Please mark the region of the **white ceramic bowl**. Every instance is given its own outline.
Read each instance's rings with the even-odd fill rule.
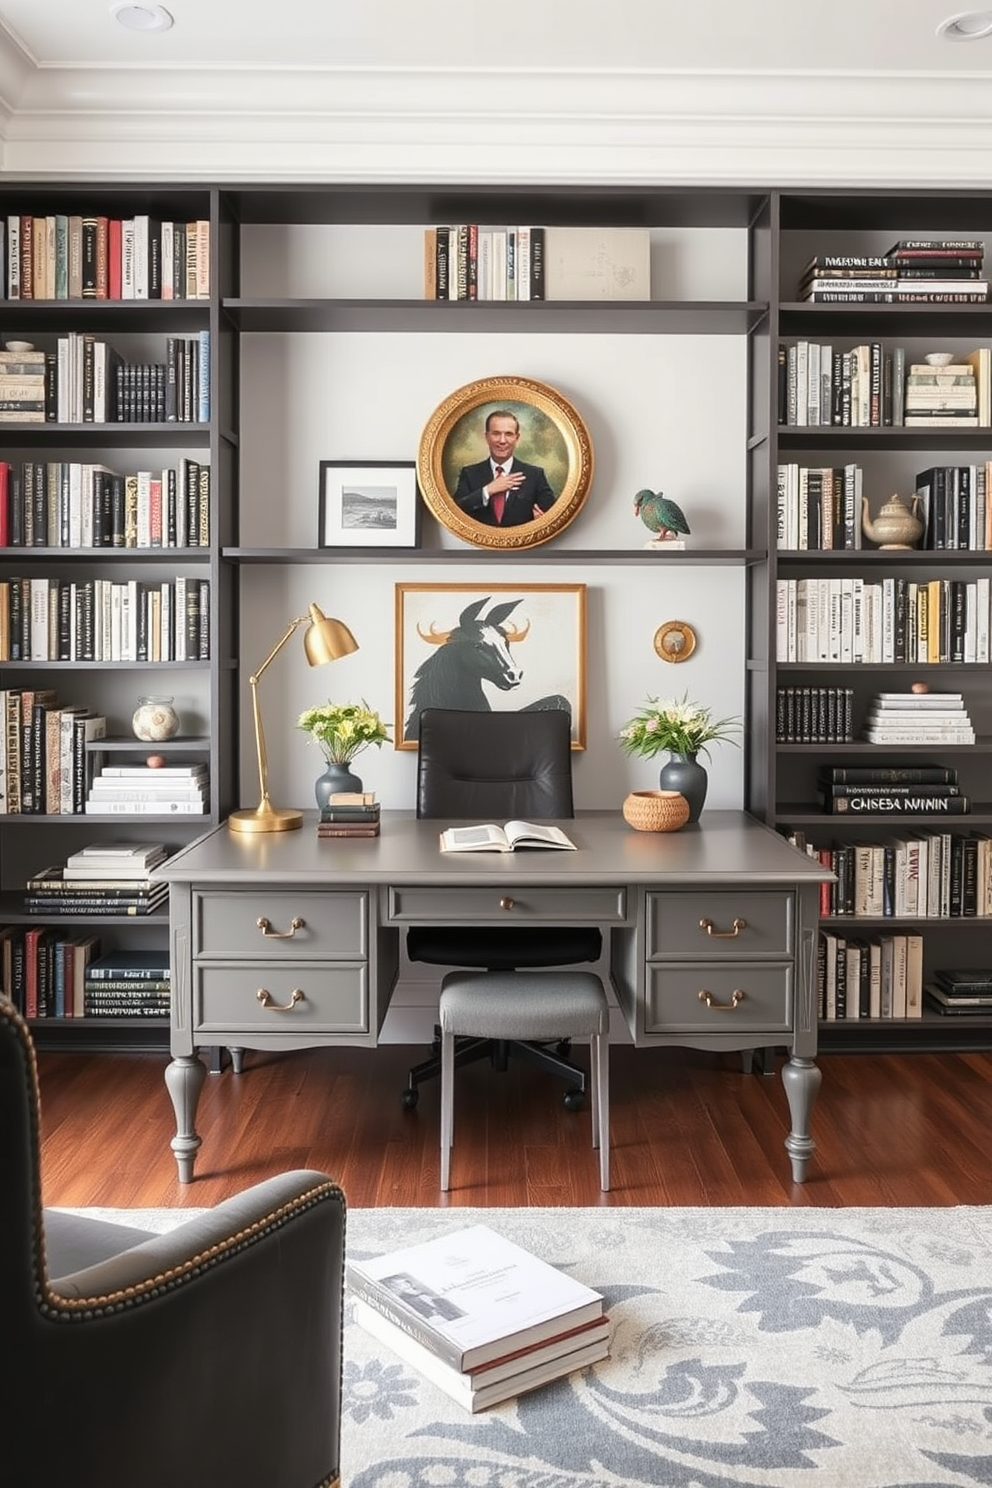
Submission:
[[[941,367],[946,366],[953,362],[954,354],[946,352],[934,352],[926,355],[925,359],[928,365],[935,367]]]
[[[34,350],[34,344],[27,341],[19,340],[8,340],[5,344],[6,350],[18,353],[30,352]]]

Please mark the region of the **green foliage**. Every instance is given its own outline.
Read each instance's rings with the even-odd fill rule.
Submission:
[[[701,750],[708,755],[707,743],[726,740],[735,743],[730,734],[740,730],[741,722],[735,718],[713,719],[711,710],[688,701],[686,694],[681,700],[665,699],[649,696],[641,710],[624,725],[619,734],[619,744],[626,753],[650,758],[663,751],[684,755],[696,753]]]
[[[370,745],[380,746],[385,742],[390,742],[389,727],[381,719],[380,715],[363,700],[359,703],[337,704],[330,702],[306,710],[299,717],[297,726],[309,734],[320,746],[328,762],[345,764]]]

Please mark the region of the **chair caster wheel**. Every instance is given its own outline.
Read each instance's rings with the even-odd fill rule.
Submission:
[[[578,1111],[582,1109],[584,1101],[584,1093],[580,1090],[568,1090],[563,1097],[565,1108],[570,1111]]]
[[[416,1087],[406,1089],[402,1092],[401,1099],[402,1108],[409,1110],[416,1108],[419,1098],[419,1091]]]

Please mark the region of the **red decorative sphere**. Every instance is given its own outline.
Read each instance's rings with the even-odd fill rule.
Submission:
[[[154,769],[161,768],[165,765],[165,757],[159,754],[150,754],[146,759],[146,765],[150,768]]]

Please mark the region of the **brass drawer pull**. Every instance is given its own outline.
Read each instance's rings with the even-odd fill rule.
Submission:
[[[305,995],[301,989],[295,988],[292,993],[289,1002],[284,1005],[279,1005],[273,1002],[270,994],[267,989],[259,988],[256,993],[256,998],[263,1008],[279,1013],[290,1012],[297,1004],[305,1001]]]
[[[715,929],[712,921],[705,918],[699,921],[699,927],[704,930],[710,938],[735,938],[748,925],[745,919],[738,917],[733,920],[731,929],[721,931]]]
[[[711,993],[704,989],[700,990],[697,995],[699,1001],[703,1002],[708,1009],[719,1011],[734,1011],[744,1000],[746,995],[743,989],[735,988],[732,994],[730,1003],[721,1003],[714,1001]]]
[[[509,911],[515,907],[515,903],[512,897],[502,897],[499,902],[499,907],[504,910]]]
[[[279,932],[272,929],[270,921],[265,917],[258,917],[255,924],[260,930],[264,938],[289,939],[294,937],[297,931],[305,927],[306,922],[302,917],[294,916],[290,923],[290,927],[288,931]]]

